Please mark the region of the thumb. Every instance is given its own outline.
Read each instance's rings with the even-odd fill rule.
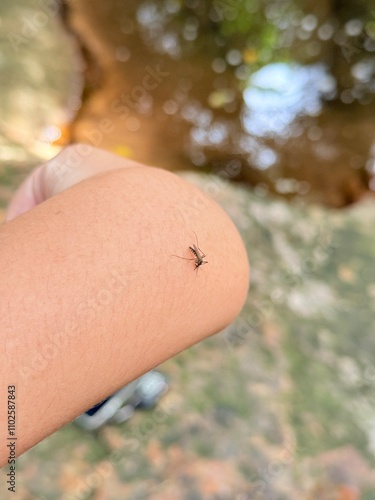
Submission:
[[[35,168],[24,181],[15,193],[8,206],[5,221],[9,221],[33,208],[40,203],[87,178],[103,172],[120,168],[139,167],[140,164],[117,156],[113,154],[93,147],[85,144],[77,144],[64,149],[55,157],[49,161]]]

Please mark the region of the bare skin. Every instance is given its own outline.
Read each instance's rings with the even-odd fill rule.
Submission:
[[[8,221],[0,227],[0,259],[1,265],[0,292],[0,397],[0,465],[4,465],[8,459],[6,399],[9,385],[16,385],[17,419],[17,455],[22,453],[122,386],[191,345],[219,331],[233,321],[243,305],[248,290],[249,270],[245,249],[236,228],[220,207],[193,186],[169,172],[133,163],[110,154],[94,149],[83,155],[77,146],[66,150],[54,161],[39,169],[24,184],[9,207]],[[189,247],[195,243],[194,231],[209,262],[195,272],[195,262],[173,258],[173,253],[191,259]]]

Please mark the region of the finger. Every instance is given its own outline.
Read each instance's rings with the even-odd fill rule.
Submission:
[[[7,208],[7,211],[5,217],[5,221],[8,221],[26,212],[32,208],[37,205],[34,186],[36,178],[40,178],[39,177],[42,166],[39,166],[26,178],[17,190],[13,196]]]
[[[64,149],[55,157],[46,163],[39,166],[28,176],[18,189],[12,199],[8,207],[5,219],[7,221],[13,219],[58,193],[59,193],[83,180],[100,173],[121,168],[139,167],[141,165],[135,162],[85,144],[77,144]]]

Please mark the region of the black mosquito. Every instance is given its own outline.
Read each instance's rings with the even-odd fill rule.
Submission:
[[[187,258],[181,257],[177,255],[173,255],[173,256],[186,260],[194,260],[195,262],[195,268],[197,271],[199,267],[209,262],[208,261],[202,260],[207,256],[203,252],[199,247],[198,239],[196,233],[194,232],[196,239],[196,243],[198,244],[193,244],[193,246],[189,246],[189,250],[191,251],[194,256],[194,258]]]

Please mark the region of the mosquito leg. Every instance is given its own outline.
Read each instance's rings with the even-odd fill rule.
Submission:
[[[193,231],[194,234],[196,238],[197,246],[197,247],[201,253],[203,253],[201,249],[199,248],[199,244],[197,234]]]
[[[194,258],[184,258],[180,256],[173,254],[170,256],[174,256],[184,260],[191,260],[189,261],[193,260],[197,260]]]

